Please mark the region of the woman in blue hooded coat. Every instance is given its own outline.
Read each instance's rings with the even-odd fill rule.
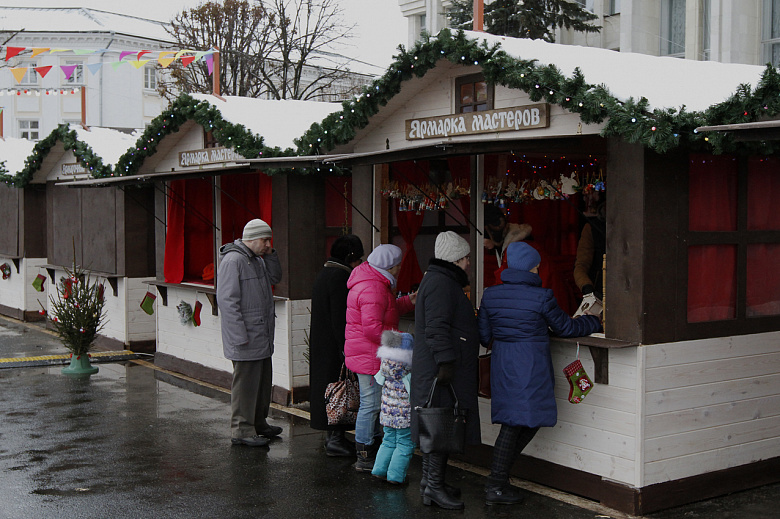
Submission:
[[[599,317],[588,315],[573,319],[559,307],[552,291],[542,287],[538,269],[541,259],[538,252],[526,242],[514,242],[507,247],[508,268],[500,274],[503,284],[487,288],[484,293],[478,315],[481,344],[488,345],[492,340],[491,377],[491,406],[492,422],[502,424],[501,430],[494,446],[492,466],[486,487],[486,504],[514,504],[521,501],[519,493],[508,484],[509,470],[515,460],[541,427],[553,427],[557,421],[557,411],[554,393],[554,374],[549,344],[549,329],[555,336],[574,337],[589,335],[601,329]]]

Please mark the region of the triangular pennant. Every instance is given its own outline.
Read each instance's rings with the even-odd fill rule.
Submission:
[[[71,49],[61,48],[53,48],[55,49],[50,49],[50,53],[65,52],[71,51],[69,50]]]
[[[140,58],[146,54],[153,52],[149,50],[141,50],[143,51],[139,51],[136,58],[137,61],[140,61]]]
[[[26,47],[10,47],[10,46],[6,48],[6,55],[5,59],[6,61],[11,58],[17,55],[26,49],[24,48]]]
[[[116,70],[126,62],[120,61],[118,62],[111,62],[111,64],[114,70]]]
[[[208,72],[210,76],[213,72],[214,62],[213,55],[207,55],[205,59],[205,60],[207,64]]]
[[[137,69],[139,69],[151,60],[143,60],[141,61],[130,61],[129,63]]]
[[[158,61],[162,68],[167,68],[174,60],[174,58],[167,58],[162,56],[162,52],[158,58]],[[165,53],[168,54],[174,54],[171,52],[169,53]]]
[[[182,55],[188,52],[187,50],[181,50],[175,53],[175,59],[179,59]]]
[[[182,66],[186,67],[195,60],[195,56],[185,56],[181,58]]]
[[[54,67],[50,66],[38,66],[40,67],[35,67],[35,70],[42,78],[46,76],[46,74]]]
[[[120,54],[119,60],[121,61],[126,57],[128,56],[136,53],[136,51],[122,51]]]
[[[97,63],[87,64],[87,67],[91,75],[95,75],[101,68],[103,64],[103,63],[99,62]]]
[[[197,52],[195,55],[195,61],[199,60],[204,56],[206,55],[206,51],[200,51],[202,52]]]
[[[27,73],[28,69],[27,67],[19,67],[17,68],[12,68],[10,69],[13,75],[16,80],[17,84],[20,84],[22,80]]]
[[[50,48],[32,48],[32,52],[31,57],[35,57],[41,54],[50,50]]]
[[[63,72],[65,75],[66,79],[70,80],[72,76],[75,69],[80,65],[77,64],[73,65],[61,65],[60,67]]]
[[[90,49],[76,49],[75,51],[74,49],[74,54],[79,55],[89,54],[97,51]]]

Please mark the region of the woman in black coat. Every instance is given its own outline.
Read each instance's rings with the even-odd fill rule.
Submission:
[[[415,313],[415,339],[411,380],[411,407],[424,406],[435,378],[439,385],[434,394],[433,407],[447,407],[453,404],[447,385],[452,384],[461,409],[467,410],[466,444],[480,444],[481,439],[478,404],[478,367],[479,335],[474,308],[463,290],[469,283],[467,273],[470,263],[468,242],[451,230],[437,235],[435,246],[435,257],[431,261],[419,288]],[[444,484],[447,454],[431,453],[423,456],[423,470],[421,489],[424,504],[429,505],[433,502],[445,509],[461,509],[465,506],[459,499],[459,490]],[[417,413],[412,413],[412,438],[419,443]]]
[[[336,239],[331,248],[331,256],[327,261],[315,280],[313,287],[311,309],[311,325],[309,338],[310,358],[310,426],[314,429],[326,431],[325,450],[328,456],[355,457],[355,447],[345,436],[345,430],[353,429],[351,426],[339,425],[329,426],[326,413],[324,394],[328,384],[338,380],[341,368],[344,361],[344,350],[347,297],[348,293],[347,281],[353,268],[361,263],[364,250],[360,238],[354,235],[345,235]]]

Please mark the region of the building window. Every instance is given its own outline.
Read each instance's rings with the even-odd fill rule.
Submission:
[[[151,90],[156,90],[157,86],[157,71],[155,66],[151,65],[146,65],[144,68],[144,89]]]
[[[619,14],[620,12],[620,0],[610,0],[609,3],[609,10],[608,14],[611,15]]]
[[[661,7],[661,42],[660,51],[661,55],[665,55],[677,57],[684,57],[685,51],[685,13],[686,11],[685,0],[663,0]]]
[[[461,77],[456,79],[456,113],[463,113],[479,111],[484,111],[493,109],[493,98],[494,90],[493,85],[488,84],[480,73],[474,75]]]
[[[18,120],[19,133],[19,137],[24,139],[33,140],[39,140],[39,120]]]
[[[22,85],[38,85],[38,74],[35,69],[37,66],[37,62],[29,62],[22,65],[28,68],[25,74],[19,84]]]
[[[780,0],[764,0],[764,10],[765,16],[763,16],[764,23],[763,34],[764,62],[769,63],[776,67],[780,64]]]
[[[577,2],[581,7],[590,12],[595,12],[594,9],[594,0],[577,0]]]
[[[84,65],[82,61],[75,61],[69,60],[65,62],[64,66],[68,67],[71,66],[75,66],[75,68],[70,76],[64,80],[64,84],[68,86],[72,86],[83,85],[83,80],[84,82],[83,75]]]

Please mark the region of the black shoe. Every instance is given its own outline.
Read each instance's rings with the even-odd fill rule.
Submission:
[[[376,453],[372,446],[356,443],[356,453],[357,459],[354,467],[357,472],[366,473],[371,473],[373,469]]]
[[[243,445],[253,447],[267,446],[268,440],[257,435],[249,437],[243,438],[231,438],[231,443],[234,445]]]
[[[487,505],[501,504],[506,505],[520,504],[523,500],[523,498],[517,490],[509,485],[507,485],[500,487],[490,487],[486,488],[485,499]]]
[[[327,456],[336,457],[351,457],[356,455],[355,446],[345,438],[343,431],[327,431],[325,443],[325,452]]]
[[[279,436],[283,431],[282,427],[272,425],[268,425],[267,428],[261,430],[257,430],[258,435],[268,438]]]

